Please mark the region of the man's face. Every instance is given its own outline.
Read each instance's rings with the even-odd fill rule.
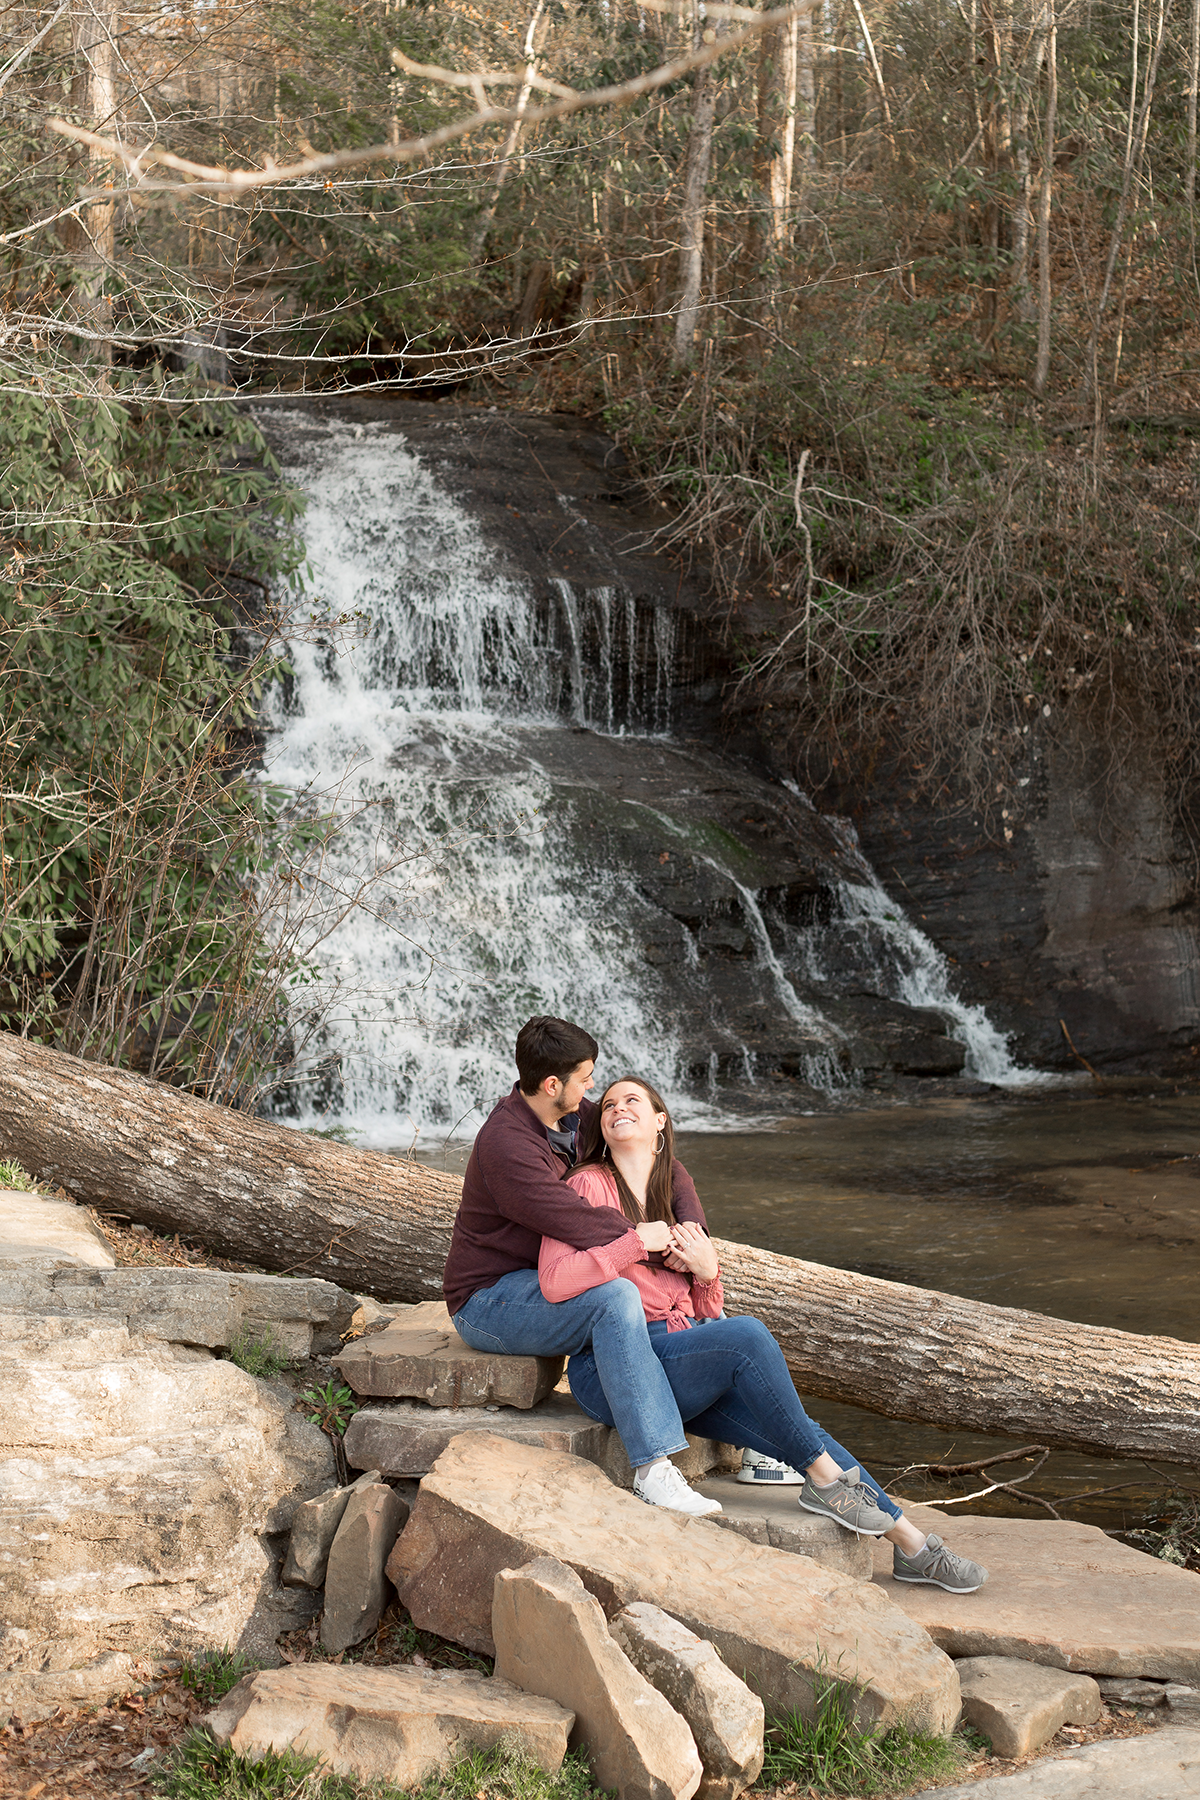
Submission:
[[[578,1065],[570,1074],[561,1088],[557,1101],[558,1112],[560,1117],[573,1113],[577,1110],[581,1100],[594,1085],[593,1074],[595,1062],[588,1060]]]

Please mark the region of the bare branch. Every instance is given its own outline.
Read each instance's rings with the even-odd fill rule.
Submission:
[[[45,38],[64,15],[68,13],[70,6],[70,0],[63,0],[58,9],[43,28],[27,43],[13,55],[0,71],[0,91],[32,52]]]
[[[279,166],[269,157],[261,169],[231,170],[219,165],[200,165],[149,145],[136,149],[56,118],[46,121],[52,131],[123,163],[136,189],[178,194],[237,193],[366,166],[378,161],[413,162],[488,125],[510,124],[521,116],[515,107],[484,107],[424,137],[312,155],[299,162]],[[702,45],[685,56],[625,82],[572,94],[544,107],[524,111],[525,126],[552,122],[580,111],[616,107],[659,90],[741,48],[767,32],[809,10],[808,0],[762,13],[743,32]],[[157,182],[146,179],[144,168],[160,164],[190,178],[187,182]],[[450,85],[460,85],[454,70],[441,72]]]
[[[487,71],[465,74],[430,65],[423,65],[412,61],[394,48],[390,54],[393,65],[406,74],[452,87],[477,89],[496,85],[521,86],[528,85],[565,99],[579,98],[579,91],[558,83],[525,68],[513,71]]]

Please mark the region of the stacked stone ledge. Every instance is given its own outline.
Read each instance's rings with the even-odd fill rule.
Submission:
[[[633,1474],[617,1433],[591,1419],[565,1391],[563,1358],[511,1356],[472,1351],[456,1333],[444,1303],[430,1302],[396,1308],[384,1329],[351,1342],[334,1361],[335,1369],[363,1404],[350,1423],[344,1444],[352,1468],[378,1468],[386,1478],[419,1478],[427,1474],[452,1439],[464,1432],[483,1431],[519,1442],[567,1452],[597,1464],[617,1485],[630,1488]],[[689,1450],[675,1460],[687,1479],[699,1479],[729,1464],[730,1452],[711,1440],[689,1436]]]

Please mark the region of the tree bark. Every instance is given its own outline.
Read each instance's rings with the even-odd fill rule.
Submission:
[[[1047,51],[1047,98],[1043,140],[1043,167],[1038,199],[1037,243],[1038,247],[1038,340],[1034,384],[1035,393],[1040,397],[1044,394],[1049,372],[1051,344],[1052,300],[1050,257],[1050,224],[1052,201],[1057,111],[1057,62],[1055,0],[1048,0],[1049,24]]]
[[[217,1106],[145,1078],[98,1066],[0,1032],[0,1152],[83,1200],[115,1209],[153,1227],[195,1235],[215,1251],[280,1272],[313,1274],[389,1300],[419,1301],[437,1297],[461,1182],[411,1161],[348,1147]],[[850,1273],[728,1242],[718,1242],[730,1310],[758,1315],[778,1337],[801,1393],[853,1403],[889,1417],[1018,1437],[1088,1453],[1200,1466],[1200,1346],[1073,1323]]]
[[[680,277],[679,298],[674,330],[673,361],[677,367],[689,366],[694,354],[702,282],[704,226],[717,91],[715,71],[705,68],[694,75],[692,118],[685,163],[679,265]],[[714,30],[716,36],[722,35],[722,24],[719,20]]]
[[[84,328],[96,334],[90,345],[90,354],[103,362],[111,361],[111,304],[104,293],[104,283],[115,259],[115,210],[113,200],[92,200],[66,233],[76,266],[75,310]],[[72,103],[88,126],[95,131],[111,130],[116,109],[115,88],[115,16],[107,0],[81,0],[70,9],[75,66],[72,84]],[[105,157],[92,154],[86,165],[88,181],[94,186],[112,188],[112,166]]]

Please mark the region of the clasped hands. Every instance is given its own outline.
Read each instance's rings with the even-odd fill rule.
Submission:
[[[661,1221],[646,1221],[635,1228],[647,1252],[664,1252],[664,1265],[677,1273],[687,1273],[704,1282],[713,1281],[719,1272],[718,1257],[707,1234],[695,1222],[685,1221],[670,1226]]]

